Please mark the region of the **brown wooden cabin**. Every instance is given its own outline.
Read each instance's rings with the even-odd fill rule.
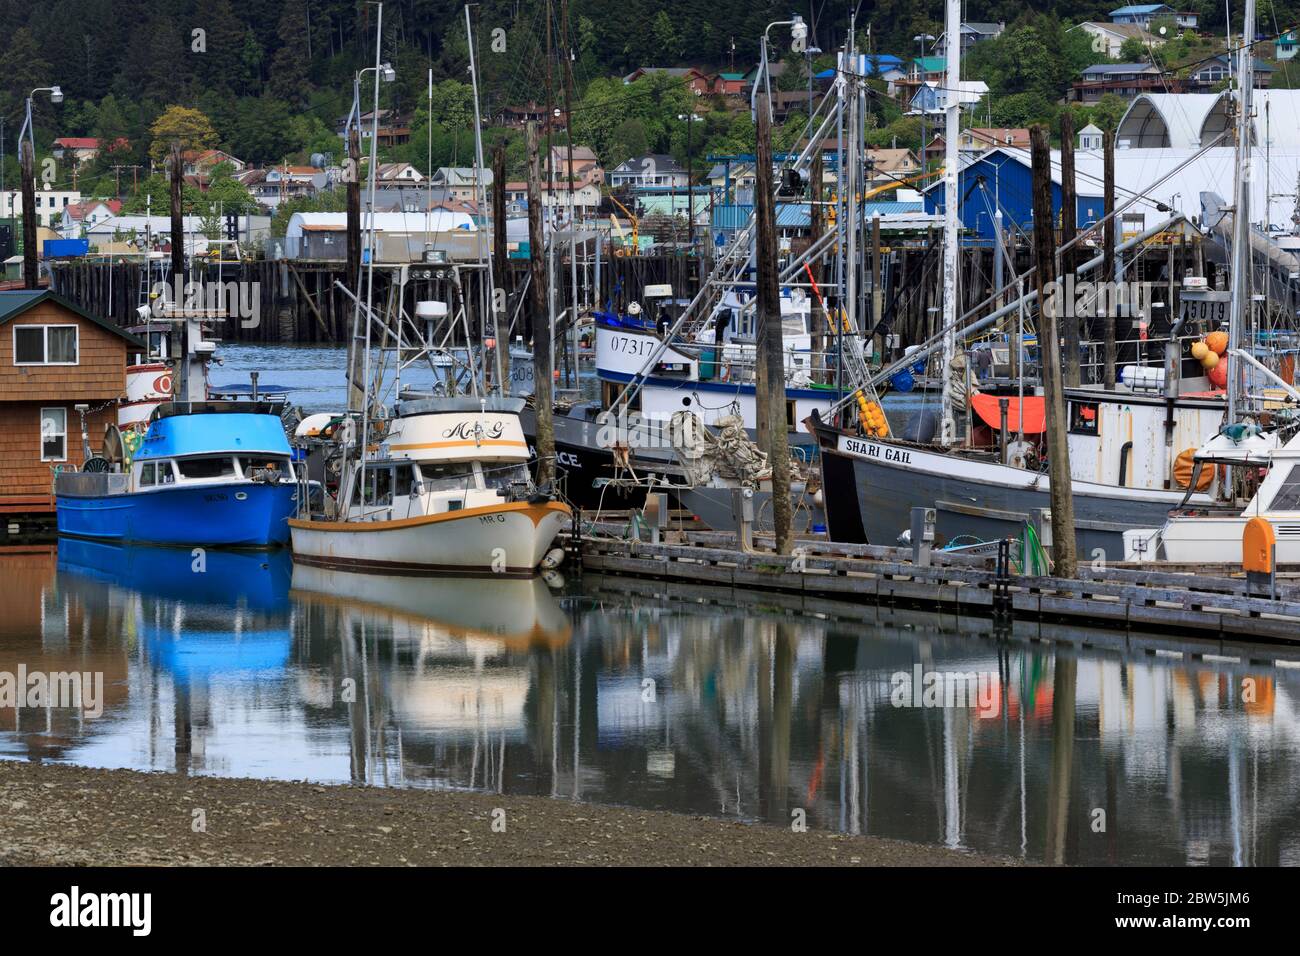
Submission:
[[[0,514],[37,514],[53,512],[52,479],[56,468],[80,467],[84,460],[78,404],[90,405],[86,420],[90,448],[95,455],[101,451],[106,425],[117,421],[117,400],[125,394],[128,348],[144,346],[133,336],[49,290],[0,291]]]

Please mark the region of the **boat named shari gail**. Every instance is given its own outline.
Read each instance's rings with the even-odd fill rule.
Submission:
[[[545,559],[555,537],[571,518],[570,507],[535,489],[528,470],[529,451],[519,421],[522,399],[460,396],[428,398],[399,402],[391,419],[375,419],[366,455],[346,462],[333,517],[306,516],[289,520],[295,562],[317,566],[382,572],[532,575]]]

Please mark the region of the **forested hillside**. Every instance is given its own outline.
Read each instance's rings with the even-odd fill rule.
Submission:
[[[126,144],[111,163],[147,176],[158,119],[173,104],[195,108],[211,123],[201,145],[217,145],[250,163],[269,163],[339,152],[338,122],[349,110],[355,71],[373,63],[377,7],[357,0],[5,0],[0,5],[0,110],[7,126],[6,153],[12,159],[25,96],[31,89],[59,83],[67,98],[58,106],[42,95],[35,98],[37,151],[45,153],[56,136],[91,136]],[[689,102],[680,86],[657,77],[628,88],[618,78],[640,66],[691,66],[744,73],[753,68],[764,26],[798,11],[812,26],[810,44],[829,52],[842,43],[854,3],[838,0],[484,0],[473,7],[484,116],[507,105],[564,103],[564,52],[571,52],[575,136],[609,161],[647,150],[700,154],[752,149],[752,128],[745,111],[708,110],[701,125],[680,123]],[[389,155],[425,166],[431,137],[434,165],[469,162],[473,143],[464,6],[457,0],[387,0],[383,16],[383,57],[396,68],[397,82],[381,85],[381,101],[410,120],[412,140]],[[1104,17],[1117,0],[1044,0],[1027,6],[1022,0],[971,0],[964,4],[968,20],[1007,21],[1005,37],[981,46],[968,65],[994,89],[985,114],[994,124],[1053,118],[1072,76],[1094,56],[1071,23]],[[942,0],[866,0],[856,5],[860,46],[905,56],[917,54],[916,34],[941,32]],[[919,146],[918,126],[887,103],[873,100],[870,137]],[[1260,33],[1271,34],[1290,26],[1300,3],[1260,1]],[[830,52],[805,59],[784,54],[794,67],[785,84],[804,84],[808,70],[834,65]],[[1224,7],[1206,0],[1180,4],[1201,12],[1203,32],[1223,32]],[[506,138],[513,170],[523,162],[517,135],[493,128],[488,142]],[[86,190],[102,187],[110,166],[106,155],[87,174]],[[788,32],[773,31],[778,56],[788,49]],[[430,69],[435,86],[431,126],[426,85]],[[362,97],[369,104],[369,78]]]

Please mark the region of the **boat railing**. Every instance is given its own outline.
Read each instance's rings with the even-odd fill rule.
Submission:
[[[54,481],[55,495],[65,497],[81,497],[88,498],[124,494],[128,491],[129,475],[120,473],[104,472],[79,472],[61,471],[55,475]]]

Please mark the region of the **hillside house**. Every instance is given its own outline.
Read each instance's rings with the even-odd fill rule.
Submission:
[[[1005,31],[1005,22],[963,22],[959,30],[961,51],[963,56],[977,43],[998,37]],[[940,34],[932,49],[937,52],[946,50],[946,32]]]
[[[1069,98],[1076,102],[1092,104],[1097,102],[1109,93],[1129,100],[1143,92],[1182,92],[1185,84],[1182,79],[1170,75],[1159,67],[1149,63],[1103,63],[1093,65],[1083,70],[1079,79],[1073,83],[1069,92]]]
[[[634,157],[622,163],[609,173],[609,183],[612,188],[617,189],[677,188],[684,189],[688,186],[688,174],[671,155],[661,154],[648,154],[642,156]]]
[[[1164,44],[1165,40],[1134,24],[1120,24],[1095,21],[1087,21],[1069,29],[1079,29],[1089,34],[1092,39],[1093,52],[1118,61],[1124,43],[1130,39],[1138,39],[1146,49],[1156,49]]]
[[[84,461],[78,405],[87,405],[86,433],[92,454],[100,452],[106,425],[117,423],[116,400],[125,393],[128,349],[144,345],[108,321],[95,316],[49,290],[0,291],[0,512],[47,512],[52,510],[51,487],[55,468],[79,468]]]
[[[623,77],[623,83],[628,84],[633,83],[647,75],[658,74],[680,79],[697,95],[701,96],[713,94],[715,90],[715,80],[712,75],[695,68],[680,68],[642,67]]]
[[[82,194],[75,190],[59,190],[46,183],[42,189],[37,190],[34,199],[38,225],[49,229],[61,221],[64,212],[70,204],[82,202]],[[0,195],[0,218],[12,218],[23,214],[23,199],[22,192],[18,190],[10,190]]]
[[[1177,27],[1184,29],[1196,29],[1199,18],[1196,12],[1180,11],[1165,4],[1142,4],[1140,5],[1126,5],[1110,12],[1109,16],[1112,23],[1137,25],[1149,29],[1153,21],[1163,19],[1172,19]]]

